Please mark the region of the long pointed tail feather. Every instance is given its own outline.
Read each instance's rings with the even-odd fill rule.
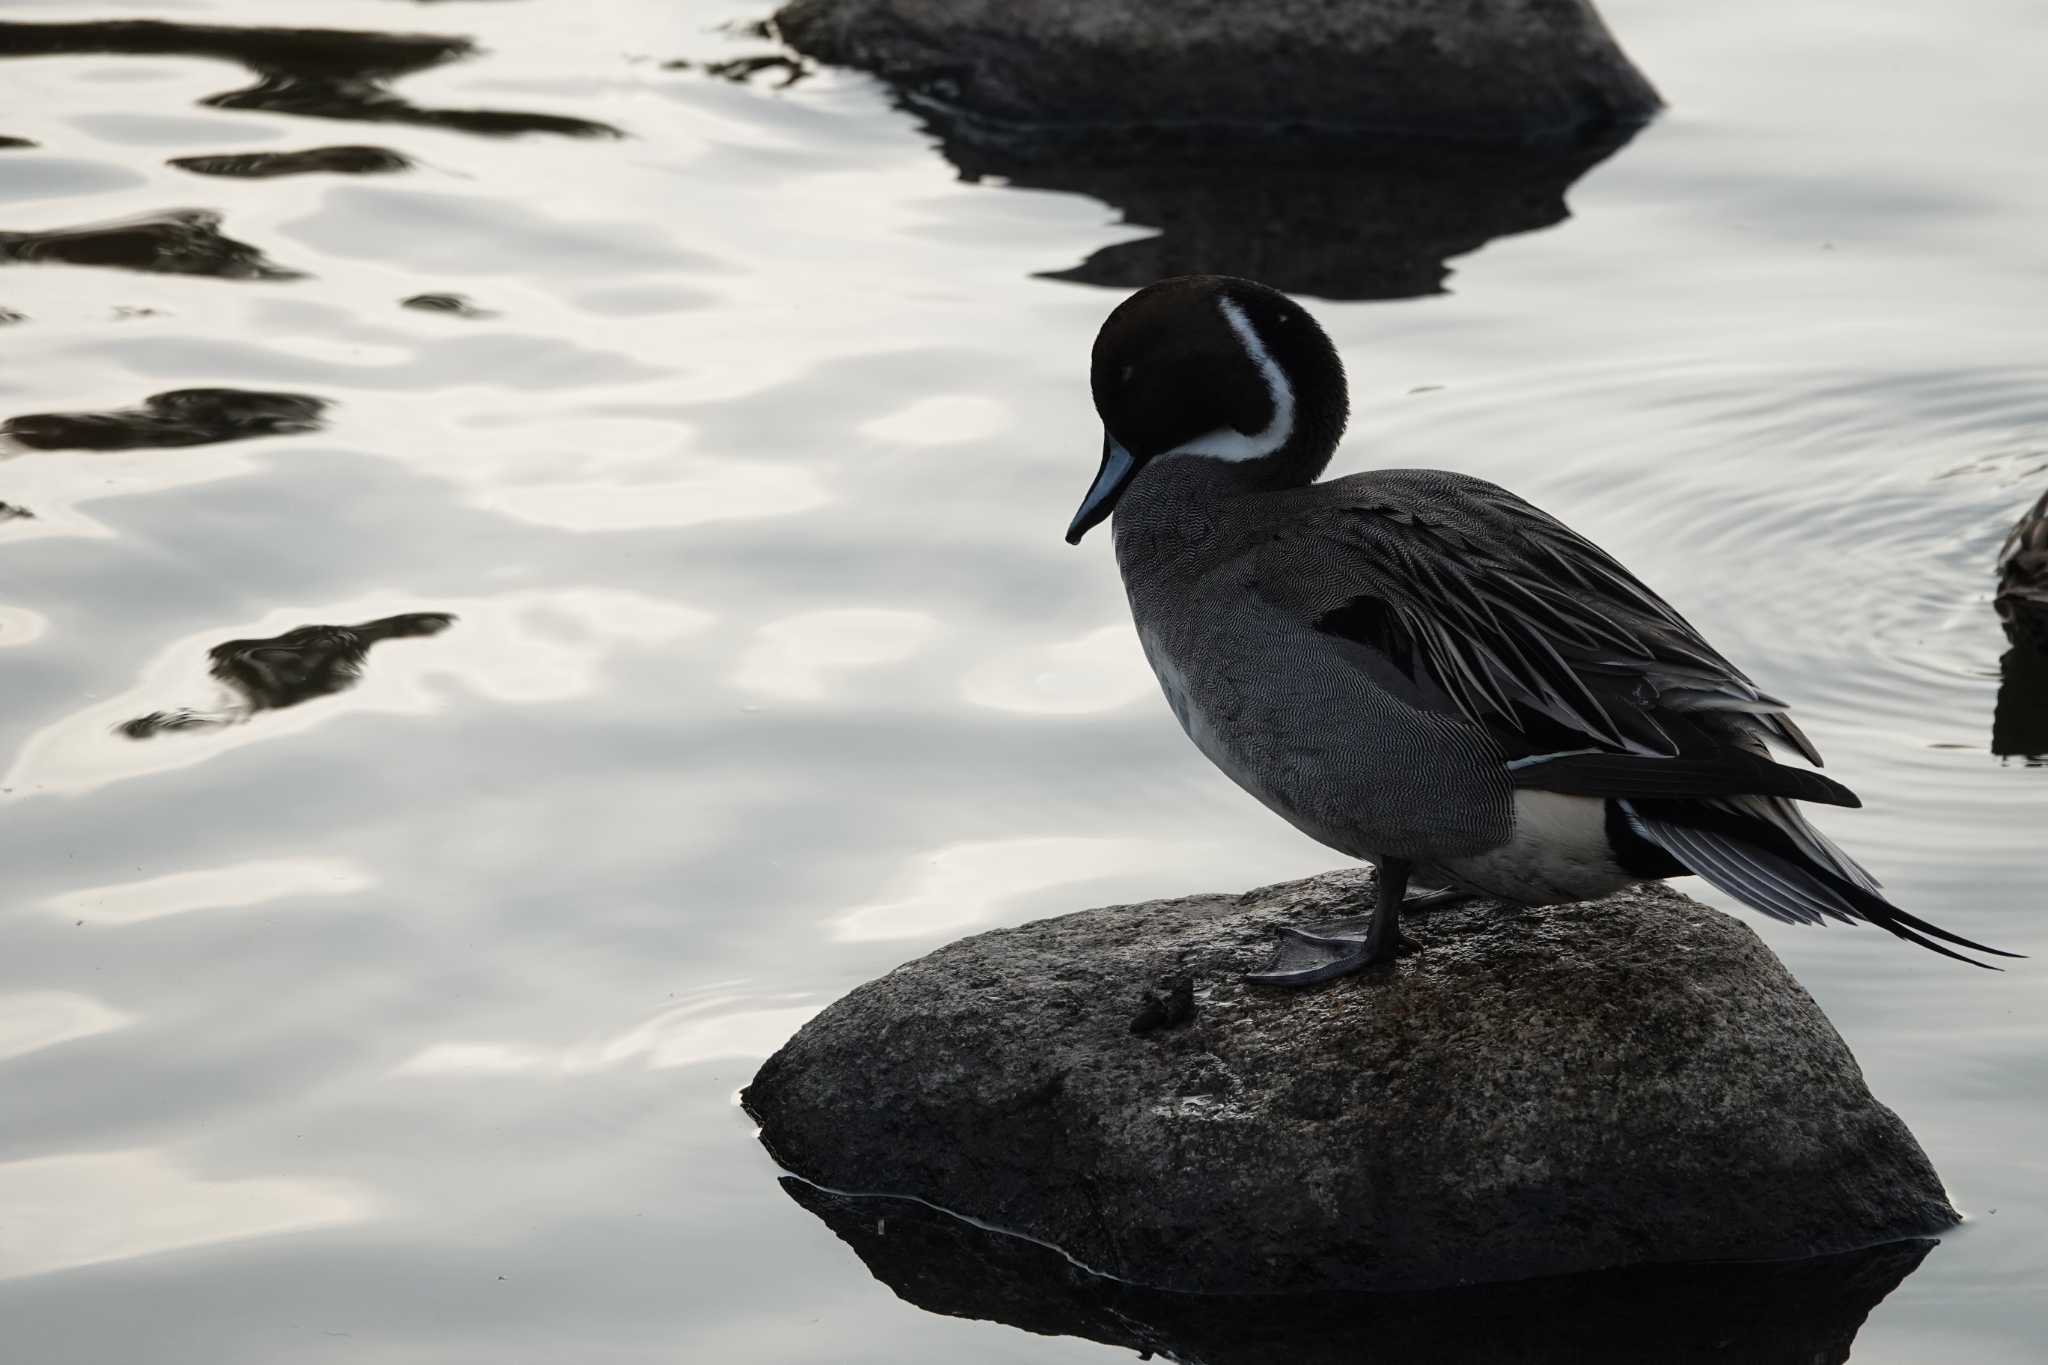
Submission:
[[[1975,966],[2000,970],[1942,945],[1950,944],[1999,957],[2022,957],[1956,935],[1890,904],[1877,892],[1875,881],[1810,826],[1789,803],[1769,798],[1736,802],[1622,801],[1631,829],[1715,887],[1763,913],[1786,922],[1817,924],[1829,919],[1869,922],[1913,944]]]

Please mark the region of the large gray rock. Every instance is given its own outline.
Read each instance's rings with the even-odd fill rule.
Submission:
[[[1423,950],[1392,967],[1303,993],[1247,987],[1239,977],[1269,956],[1276,926],[1345,914],[1369,897],[1370,874],[1345,872],[1251,892],[1088,911],[964,939],[861,987],[819,1015],[765,1064],[743,1097],[785,1167],[830,1189],[909,1196],[1055,1245],[1094,1270],[1160,1288],[1235,1293],[1404,1288],[1549,1275],[1638,1263],[1813,1256],[1936,1231],[1957,1221],[1936,1175],[1903,1123],[1869,1095],[1852,1055],[1813,1002],[1746,926],[1659,886],[1579,905],[1523,910],[1485,902],[1416,918],[1408,928]],[[1175,1006],[1177,977],[1192,983],[1192,1018]]]
[[[1657,94],[1618,47],[1588,0],[1030,0],[790,0],[774,17],[788,43],[818,60],[873,71],[913,99],[985,122],[1035,131],[1113,126],[1241,128],[1285,125],[1341,132],[1399,131],[1495,141],[1520,141],[1647,119],[1659,105]]]

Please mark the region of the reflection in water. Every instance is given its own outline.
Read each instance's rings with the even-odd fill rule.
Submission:
[[[619,135],[611,125],[571,117],[512,111],[419,108],[385,87],[391,80],[476,53],[475,44],[461,37],[334,30],[193,25],[150,20],[117,20],[73,23],[0,23],[0,57],[85,53],[209,57],[240,63],[260,78],[255,86],[208,97],[207,106],[364,121],[415,124],[488,134],[544,132],[572,135]]]
[[[1504,150],[1398,141],[1367,147],[1298,143],[1179,147],[1119,140],[1002,145],[953,135],[939,126],[940,149],[969,183],[997,176],[1014,187],[1080,193],[1119,207],[1129,223],[1159,228],[1157,236],[1107,246],[1070,269],[1044,272],[1044,277],[1128,290],[1179,273],[1225,273],[1255,278],[1287,292],[1333,299],[1394,299],[1444,292],[1448,258],[1473,251],[1495,237],[1552,226],[1567,219],[1566,187],[1629,140],[1625,131],[1589,144]]]
[[[2001,659],[2001,682],[1995,705],[1991,749],[1995,755],[2024,758],[2030,766],[2048,766],[2048,492],[2015,524],[1999,552],[1999,583],[1994,603],[2012,647]]]
[[[282,709],[348,689],[359,679],[369,648],[383,640],[436,635],[456,619],[449,613],[410,613],[349,626],[304,626],[270,638],[227,641],[209,651],[210,673],[234,692],[236,701],[219,711],[201,712],[185,708],[154,712],[123,723],[118,730],[132,739],[146,739],[162,731],[210,728],[238,723],[261,711]]]
[[[16,519],[35,519],[35,514],[26,508],[0,500],[0,523]]]
[[[302,272],[281,267],[268,260],[259,249],[221,233],[221,215],[209,210],[185,209],[165,211],[116,221],[40,231],[0,231],[0,262],[58,262],[160,273],[193,274],[233,279],[301,279]]]
[[[0,325],[5,325],[25,321],[25,315],[4,307],[0,307]]]
[[[6,1060],[46,1048],[119,1029],[132,1022],[132,1017],[110,1007],[94,997],[63,991],[41,990],[0,996],[0,1060]]]
[[[1685,1365],[1739,1361],[1746,1365],[1831,1365],[1848,1360],[1855,1335],[1870,1311],[1916,1268],[1935,1242],[1906,1242],[1806,1262],[1641,1268],[1547,1280],[1419,1293],[1272,1298],[1186,1295],[1148,1289],[1092,1274],[1048,1246],[983,1229],[909,1201],[830,1194],[787,1176],[780,1183],[793,1200],[825,1222],[897,1296],[929,1312],[1011,1325],[1041,1335],[1079,1337],[1170,1359],[1214,1365],[1330,1365],[1370,1360],[1375,1365]]]
[[[844,673],[899,662],[911,657],[938,633],[938,622],[926,613],[880,608],[841,608],[796,614],[763,624],[730,675],[733,686],[794,701],[824,701],[833,697]]]
[[[1035,892],[1109,876],[1161,861],[1162,849],[1141,839],[1051,836],[955,843],[917,858],[909,889],[896,899],[862,904],[837,916],[831,929],[835,940],[856,942],[920,937],[954,932],[991,920],[1006,903]]]
[[[58,1155],[0,1162],[0,1206],[9,1209],[7,1223],[0,1227],[0,1280],[165,1251],[361,1220],[377,1211],[367,1192],[330,1180],[275,1177],[216,1179],[182,1169],[157,1148]]]
[[[413,163],[401,154],[383,147],[364,145],[342,145],[311,148],[292,152],[262,152],[181,157],[171,159],[167,164],[198,174],[236,178],[259,179],[310,173],[367,174],[409,170]]]
[[[316,430],[327,404],[325,400],[300,394],[226,389],[186,389],[151,395],[140,408],[95,412],[27,414],[0,423],[0,435],[35,449],[78,449],[99,451],[197,445]]]
[[[686,60],[675,60],[662,64],[666,70],[689,70],[694,65],[708,75],[740,84],[750,84],[756,76],[771,72],[781,77],[769,84],[775,89],[786,89],[797,84],[814,73],[814,67],[804,59],[793,54],[778,53],[740,57],[719,61],[694,64]]]
[[[264,859],[66,891],[45,902],[43,908],[61,918],[104,926],[127,926],[198,911],[245,908],[275,901],[355,894],[375,884],[368,872],[348,861],[325,858]]]
[[[30,140],[22,138],[9,136],[0,136],[0,150],[34,148],[37,144]]]
[[[662,1011],[624,1032],[570,1045],[536,1046],[529,1043],[470,1041],[435,1043],[395,1067],[393,1075],[422,1077],[539,1075],[544,1076],[586,1075],[628,1067],[653,1071],[683,1067],[721,1058],[763,1059],[817,1013],[823,1002],[792,1003],[796,996],[756,997],[737,992],[713,990]]]

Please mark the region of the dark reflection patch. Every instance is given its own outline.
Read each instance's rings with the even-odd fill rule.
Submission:
[[[26,414],[0,423],[0,433],[20,444],[38,449],[112,450],[196,445],[315,430],[328,402],[308,395],[220,388],[173,390],[148,397],[140,407],[96,412]]]
[[[27,508],[0,500],[0,523],[18,519],[35,519],[35,514]]]
[[[182,209],[102,223],[38,231],[0,231],[0,262],[56,262],[160,273],[205,275],[219,278],[277,280],[302,278],[304,273],[274,264],[257,247],[222,234],[220,215],[207,209]]]
[[[787,53],[777,53],[738,57],[721,61],[696,63],[680,59],[664,63],[663,68],[669,70],[684,70],[697,69],[711,76],[740,84],[752,84],[757,76],[777,77],[765,83],[776,89],[788,89],[814,74],[813,65],[804,59]]]
[[[17,137],[0,135],[0,150],[32,148],[38,145],[34,141]]]
[[[169,165],[198,174],[249,179],[259,179],[310,173],[356,174],[390,173],[410,169],[412,161],[398,153],[382,147],[363,145],[323,146],[291,152],[263,152],[193,156],[170,159]]]
[[[1049,1246],[989,1230],[906,1200],[839,1195],[784,1177],[783,1191],[822,1221],[902,1300],[935,1314],[1001,1323],[1040,1335],[1074,1336],[1162,1358],[1219,1365],[1563,1365],[1652,1361],[1665,1365],[1834,1365],[1845,1360],[1863,1319],[1929,1254],[1934,1241],[1906,1241],[1809,1261],[1639,1267],[1550,1279],[1419,1292],[1286,1296],[1198,1295],[1151,1289],[1091,1273]]]
[[[471,40],[452,36],[357,31],[186,24],[152,20],[113,20],[69,23],[0,23],[0,57],[91,53],[211,57],[236,62],[258,76],[257,85],[204,98],[204,105],[339,119],[443,127],[484,134],[540,132],[579,136],[619,136],[611,125],[571,117],[517,111],[423,108],[404,100],[386,87],[394,79],[477,53]]]
[[[350,626],[309,625],[267,638],[229,640],[209,650],[209,673],[231,693],[226,703],[212,712],[187,708],[149,713],[116,726],[118,732],[134,739],[146,739],[163,732],[216,728],[238,723],[261,711],[283,709],[348,689],[359,679],[369,650],[381,641],[436,635],[457,620],[451,613],[423,612],[396,615]]]
[[[1002,141],[973,136],[920,109],[944,156],[968,183],[994,179],[1015,188],[1080,193],[1119,209],[1126,224],[1158,229],[1155,235],[1105,247],[1075,266],[1042,271],[1038,277],[1129,290],[1175,275],[1217,273],[1256,279],[1284,292],[1340,300],[1395,299],[1445,293],[1450,261],[1498,237],[1550,227],[1567,220],[1566,187],[1628,142],[1626,130],[1581,143],[1501,149],[1386,139],[1377,141],[1252,137],[1233,142],[1206,136],[1181,142],[1169,134]]]
[[[478,307],[465,295],[457,293],[422,293],[401,300],[401,306],[409,309],[450,314],[465,317],[478,318],[495,316],[495,311]]]

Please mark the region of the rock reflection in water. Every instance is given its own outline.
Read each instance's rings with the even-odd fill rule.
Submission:
[[[1448,259],[1474,250],[1494,238],[1549,227],[1569,217],[1563,194],[1574,181],[1629,140],[1625,131],[1588,144],[1499,149],[1390,140],[1376,145],[1324,144],[1312,139],[1176,146],[1168,139],[997,143],[938,129],[941,151],[968,182],[998,177],[1013,187],[1085,194],[1121,210],[1127,223],[1159,229],[1158,235],[1102,248],[1074,267],[1043,272],[1043,277],[1129,290],[1178,273],[1223,273],[1255,278],[1283,291],[1338,300],[1396,299],[1444,292]]]
[[[609,125],[579,118],[526,112],[471,109],[428,109],[410,103],[386,88],[389,81],[477,53],[470,39],[450,36],[315,29],[239,27],[146,20],[109,20],[67,23],[0,23],[0,57],[79,53],[208,57],[239,63],[259,77],[257,85],[205,98],[208,106],[361,121],[425,125],[485,134],[545,133],[616,136],[619,131]]]
[[[35,449],[113,450],[196,445],[315,430],[327,405],[325,400],[301,394],[211,388],[168,391],[148,397],[141,407],[100,412],[27,414],[0,423],[0,435]]]
[[[447,612],[405,613],[350,626],[316,625],[300,627],[271,638],[229,640],[209,650],[209,672],[233,694],[226,704],[211,712],[186,708],[154,712],[123,723],[117,729],[132,739],[145,739],[164,731],[212,728],[239,723],[264,710],[279,710],[345,690],[357,682],[371,647],[385,640],[431,636],[444,630],[457,619]]]
[[[198,174],[248,179],[261,179],[309,173],[356,174],[388,173],[409,169],[413,163],[400,153],[378,146],[346,145],[318,147],[290,152],[263,152],[193,156],[170,159],[169,165]]]
[[[256,248],[220,232],[221,216],[210,210],[183,209],[76,227],[36,231],[0,231],[0,264],[54,262],[162,273],[204,275],[230,279],[275,280],[302,278],[303,273],[275,265]]]
[[[1706,1365],[1831,1365],[1848,1360],[1854,1338],[1869,1312],[1918,1266],[1935,1242],[1911,1241],[1802,1262],[1641,1268],[1547,1280],[1416,1293],[1275,1298],[1185,1295],[1134,1286],[1083,1271],[1052,1248],[979,1228],[904,1199],[835,1195],[785,1177],[784,1192],[825,1222],[899,1298],[933,1313],[1002,1323],[1041,1335],[1075,1336],[1173,1360],[1220,1365],[1519,1365]]]

